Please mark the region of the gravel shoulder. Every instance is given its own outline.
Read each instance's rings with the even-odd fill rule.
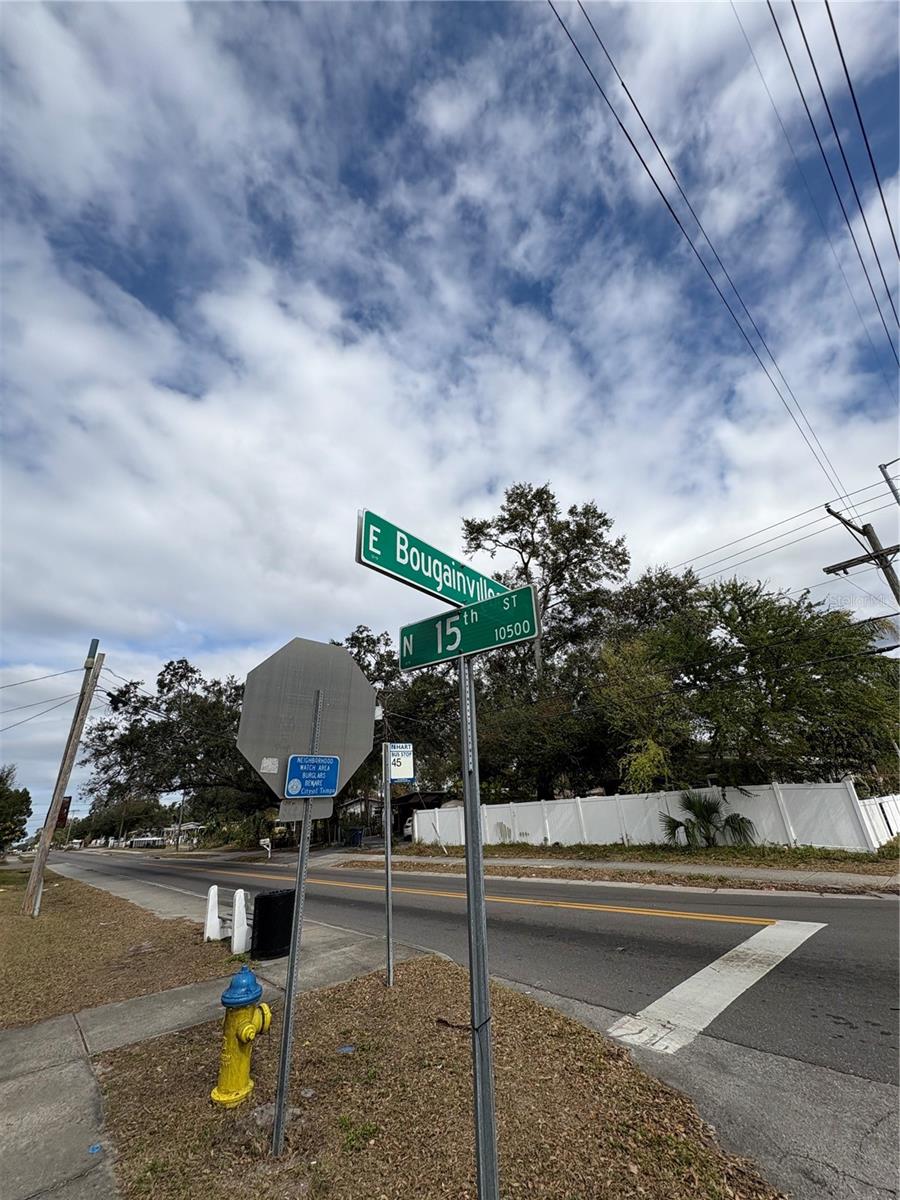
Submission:
[[[7,967],[0,995],[0,1029],[24,1026],[58,1015],[225,975],[233,968],[227,944],[202,942],[202,927],[186,920],[163,920],[137,906],[101,890],[46,872],[40,917],[34,919],[20,912],[28,872],[4,869],[0,871],[0,963]]]
[[[215,1108],[208,1099],[219,1057],[218,1025],[208,1025],[105,1055],[98,1062],[120,1191],[125,1200],[212,1200],[237,1188],[259,1200],[301,1196],[316,1200],[473,1200],[472,1098],[467,974],[454,964],[430,957],[399,965],[396,986],[388,991],[380,973],[299,997],[291,1102],[295,1106],[283,1159],[268,1157],[279,1023],[254,1046],[255,1093],[248,1104],[232,1112]],[[602,1196],[640,1200],[775,1200],[779,1195],[749,1163],[724,1153],[690,1100],[642,1072],[627,1053],[588,1028],[507,988],[493,984],[495,1062],[502,1196],[552,1200],[587,1200]]]

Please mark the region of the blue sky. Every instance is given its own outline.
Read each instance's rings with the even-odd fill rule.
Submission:
[[[353,564],[356,509],[369,506],[452,552],[460,550],[460,517],[490,513],[509,482],[550,480],[566,504],[596,498],[627,538],[634,565],[683,561],[834,495],[673,224],[545,4],[141,4],[6,4],[2,10],[4,463],[3,682],[77,665],[96,633],[117,672],[151,680],[165,658],[185,654],[209,670],[241,674],[288,636],[340,637],[359,623],[390,629],[429,612],[429,601]],[[730,4],[591,4],[589,10],[849,490],[878,483],[877,464],[896,456],[896,369],[764,4],[737,7],[825,220],[834,250],[824,238]],[[898,9],[889,3],[832,5],[890,205],[897,210]],[[822,4],[799,5],[896,301],[897,264]],[[854,543],[838,528],[737,569],[789,589],[822,581],[821,565],[853,554]],[[41,811],[70,710],[63,708],[6,734],[3,757],[16,762]],[[644,150],[653,152],[575,5],[558,6]],[[874,573],[862,580],[872,597],[839,580],[818,592],[869,616],[886,608],[885,588]],[[811,102],[815,88],[788,5],[776,7]],[[58,695],[57,680],[4,691],[5,706]],[[876,515],[884,542],[897,540],[893,511]],[[837,254],[863,317],[862,325],[840,275]]]

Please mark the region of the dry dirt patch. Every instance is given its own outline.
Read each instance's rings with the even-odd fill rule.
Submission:
[[[269,1150],[279,1019],[254,1050],[255,1094],[244,1107],[229,1112],[213,1107],[208,1095],[216,1076],[219,1047],[218,1028],[211,1024],[103,1056],[99,1063],[121,1191],[126,1200],[216,1200],[238,1189],[256,1200],[308,1197],[318,1200],[473,1200],[474,1189],[467,975],[461,968],[432,957],[400,965],[395,988],[387,990],[380,973],[300,998],[291,1100],[297,1111],[289,1126],[286,1155],[275,1164]],[[494,1038],[502,1197],[513,1200],[772,1200],[778,1195],[749,1164],[724,1154],[688,1099],[642,1073],[625,1052],[590,1030],[512,990],[493,986]]]

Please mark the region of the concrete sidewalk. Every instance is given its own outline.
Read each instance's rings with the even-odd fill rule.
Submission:
[[[875,889],[897,886],[900,875],[889,873],[887,862],[885,874],[868,874],[840,871],[810,871],[794,869],[731,866],[723,864],[704,864],[668,862],[650,862],[617,860],[596,860],[559,858],[501,857],[490,856],[485,858],[485,866],[515,866],[524,869],[532,868],[551,879],[553,868],[595,869],[610,872],[654,874],[677,876],[704,876],[764,882],[775,888],[781,883],[806,885],[812,890],[823,887],[867,887]],[[423,869],[435,863],[463,862],[457,856],[400,854],[395,853],[395,861],[414,863]],[[371,861],[374,869],[383,864],[383,855],[369,853],[353,855],[344,852],[334,856],[334,861],[347,859]]]
[[[102,1094],[95,1072],[93,1056],[223,1017],[220,998],[231,977],[225,977],[91,1008],[24,1028],[0,1031],[0,1181],[3,1200],[114,1200],[117,1194],[113,1169],[114,1149],[104,1136]],[[308,921],[304,922],[298,983],[301,992],[326,987],[384,968],[384,939]],[[253,964],[267,1002],[279,1004],[286,979],[287,958]],[[395,944],[395,958],[401,962],[421,952],[413,947]],[[197,897],[190,913],[168,911],[163,915],[194,915]],[[280,1019],[276,1008],[274,1035],[279,1037]]]

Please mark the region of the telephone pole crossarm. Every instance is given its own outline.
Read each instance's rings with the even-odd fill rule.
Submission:
[[[826,504],[825,509],[828,514],[839,521],[852,532],[860,537],[865,536],[864,531],[854,524],[841,513],[836,511]]]
[[[878,551],[874,551],[823,568],[823,573],[830,574],[846,573],[849,568],[867,563],[876,562],[889,555],[894,555],[900,552],[900,543],[892,546],[885,547]]]

